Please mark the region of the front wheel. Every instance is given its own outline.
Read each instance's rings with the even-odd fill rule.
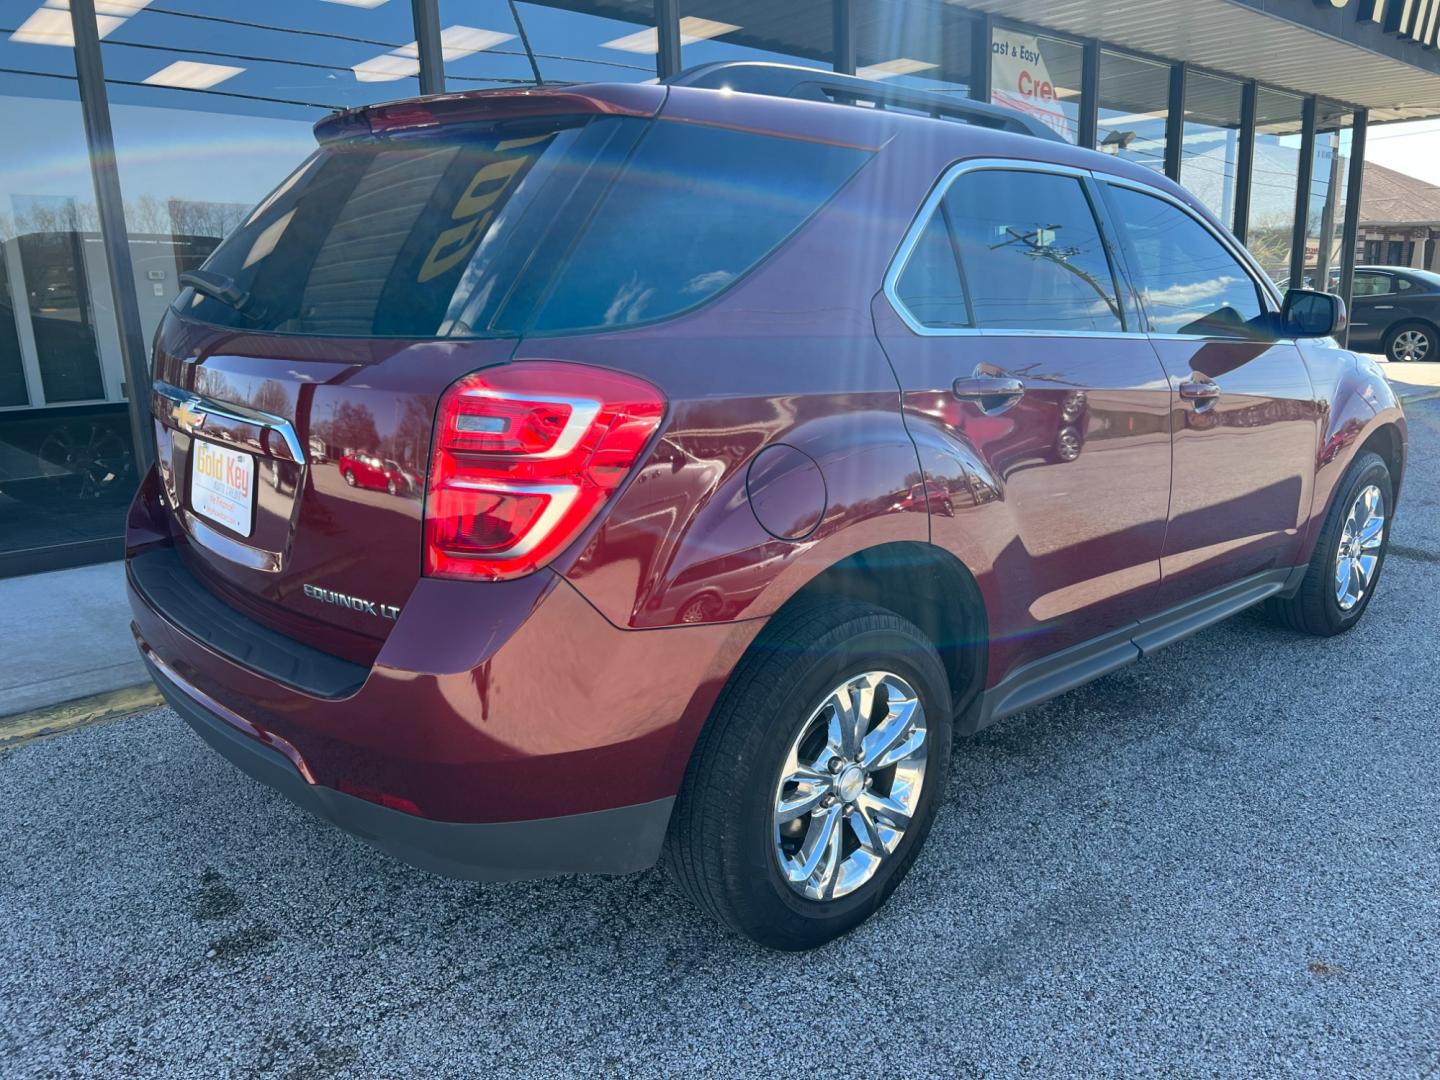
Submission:
[[[763,945],[792,950],[816,947],[854,928],[881,907],[909,869],[930,827],[948,772],[951,737],[951,704],[948,681],[934,646],[916,626],[884,609],[843,599],[804,604],[778,615],[733,674],[692,757],[667,840],[667,863],[684,893],[722,922]]]
[[[1267,611],[1281,625],[1316,636],[1332,636],[1348,630],[1358,622],[1371,601],[1378,584],[1388,546],[1391,517],[1393,513],[1393,483],[1386,462],[1376,454],[1368,451],[1357,456],[1340,484],[1321,531],[1300,588],[1293,597],[1268,600]]]
[[[1440,355],[1440,346],[1435,329],[1423,323],[1410,322],[1397,326],[1386,336],[1385,353],[1389,360],[1400,362],[1433,361]]]

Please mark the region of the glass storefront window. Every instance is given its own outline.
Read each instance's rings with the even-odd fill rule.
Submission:
[[[1353,121],[1353,112],[1321,101],[1317,114],[1316,132],[1306,224],[1304,256],[1304,279],[1308,287],[1338,292],[1344,217],[1347,195]]]
[[[995,26],[992,33],[991,99],[993,103],[1022,111],[1039,119],[1072,143],[1078,142],[1083,60],[1083,47],[1075,42]]]
[[[1102,49],[1100,56],[1097,149],[1163,173],[1165,166],[1166,132],[1171,68],[1167,65]]]
[[[1249,214],[1246,232],[1246,245],[1272,279],[1279,281],[1289,277],[1294,234],[1296,198],[1302,139],[1303,99],[1299,96],[1259,87],[1256,97],[1256,128]]]
[[[953,6],[931,0],[856,0],[854,7],[854,27],[858,76],[921,89],[968,94],[971,78],[973,19]]]
[[[137,297],[147,342],[178,289],[178,274],[197,268],[261,198],[315,149],[312,124],[330,110],[418,94],[418,54],[408,5],[299,4],[283,0],[251,0],[242,11],[220,0],[170,0],[164,5],[143,6],[103,38],[102,46]],[[441,39],[457,40],[456,27],[446,27]],[[478,28],[462,28],[479,44]]]
[[[829,0],[791,0],[782,4],[755,4],[737,0],[680,0],[679,11],[681,16],[682,68],[709,62],[759,60],[830,69],[833,65],[833,3]]]
[[[33,568],[27,561],[40,552],[101,546],[118,558],[125,511],[136,480],[110,285],[98,229],[97,211],[70,47],[10,35],[0,38],[0,250],[0,574]]]
[[[1243,89],[1239,82],[1191,71],[1186,78],[1180,181],[1227,226],[1233,225],[1238,172]]]
[[[505,0],[439,0],[447,89],[457,91],[535,83],[537,70],[542,82],[643,82],[656,80],[658,43],[653,0],[602,0],[598,2],[517,2],[512,5]],[[458,46],[460,32],[471,33],[469,45],[455,48],[444,40],[447,26],[462,28],[450,33]]]

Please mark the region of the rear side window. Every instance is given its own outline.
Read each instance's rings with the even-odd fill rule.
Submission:
[[[1364,296],[1385,295],[1393,292],[1393,280],[1390,275],[1368,272],[1355,272],[1352,296]]]
[[[1124,330],[1116,283],[1094,211],[1081,180],[1071,176],[1039,172],[986,169],[958,176],[943,200],[953,229],[975,325],[981,328],[1100,332]]]
[[[616,327],[663,317],[696,305],[727,286],[765,257],[836,192],[871,155],[858,149],[691,124],[658,122],[647,132],[624,169],[599,204],[533,321],[533,330],[547,332],[593,327]]]
[[[1153,332],[1205,336],[1252,336],[1269,331],[1257,284],[1236,257],[1199,221],[1166,200],[1129,188],[1110,186],[1110,196],[1128,241],[1131,265]]]

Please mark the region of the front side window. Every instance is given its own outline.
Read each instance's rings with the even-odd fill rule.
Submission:
[[[1081,180],[1073,176],[1018,170],[981,170],[960,175],[943,200],[953,230],[968,290],[973,322],[978,328],[1097,332],[1118,332],[1124,329],[1116,282],[1094,212]]]
[[[1202,336],[1257,336],[1270,331],[1258,287],[1251,275],[1207,227],[1168,201],[1130,188],[1111,185],[1110,194],[1118,221],[1128,240],[1131,265],[1152,332]]]

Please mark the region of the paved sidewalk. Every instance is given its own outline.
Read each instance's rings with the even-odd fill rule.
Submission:
[[[146,683],[148,678],[129,630],[129,611],[125,593],[123,563],[117,562],[0,580],[0,695],[0,718]]]
[[[1440,397],[1440,363],[1430,362],[1389,362],[1381,360],[1381,368],[1403,402],[1407,404],[1433,398]]]

